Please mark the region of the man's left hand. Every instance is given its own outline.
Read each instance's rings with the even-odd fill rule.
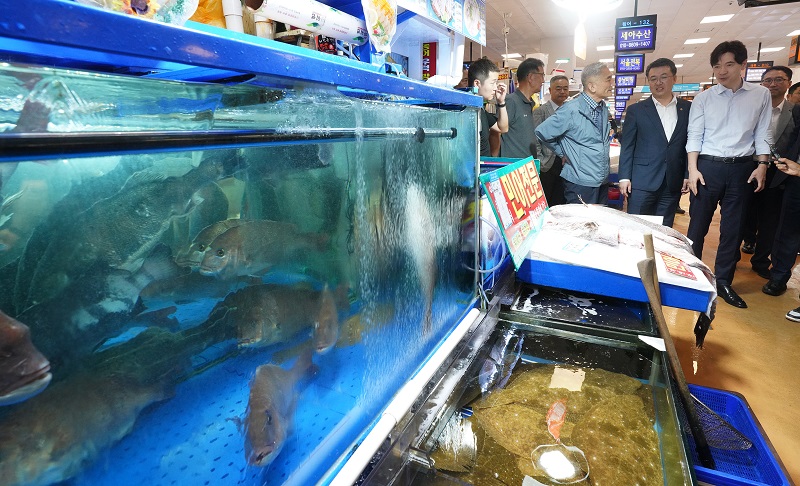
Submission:
[[[764,189],[765,184],[766,172],[766,168],[767,166],[763,164],[759,164],[755,170],[751,174],[747,181],[749,183],[754,181],[758,184],[754,192],[759,192]]]
[[[689,179],[684,179],[683,182],[682,186],[681,191],[682,194],[686,194],[689,193],[690,189],[689,184]]]

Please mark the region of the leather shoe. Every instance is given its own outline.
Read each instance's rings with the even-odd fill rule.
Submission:
[[[747,308],[747,305],[743,299],[732,289],[730,285],[722,284],[717,284],[717,292],[720,297],[728,304],[738,308]]]
[[[766,269],[753,266],[752,269],[756,274],[765,279],[770,280],[771,276],[770,272],[768,268]]]
[[[686,211],[679,206],[678,206],[675,211],[675,213],[681,215],[685,214]]]
[[[769,280],[762,288],[762,292],[768,295],[775,296],[780,296],[785,292],[787,288],[786,284],[778,281],[773,280]]]
[[[741,252],[747,254],[754,254],[755,249],[755,245],[756,244],[752,243],[744,242],[741,248]]]

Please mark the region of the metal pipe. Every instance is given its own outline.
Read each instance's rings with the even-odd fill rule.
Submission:
[[[452,139],[457,136],[457,128],[434,129],[418,128],[318,128],[296,129],[220,130],[198,131],[141,131],[38,133],[7,133],[0,135],[0,162],[55,159],[69,157],[87,157],[91,156],[173,151],[295,144],[313,142],[334,142],[383,139],[412,139],[421,143],[428,138],[441,138]]]

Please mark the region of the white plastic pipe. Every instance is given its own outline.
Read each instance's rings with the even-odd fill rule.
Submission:
[[[465,45],[465,36],[454,32],[453,45],[451,50],[450,69],[450,76],[456,78],[460,81],[463,74],[463,68]]]
[[[243,33],[243,14],[242,5],[240,0],[222,0],[223,13],[225,18],[227,30]]]
[[[259,37],[270,39],[274,39],[275,34],[275,30],[274,23],[267,16],[257,12],[253,14],[255,24],[256,34]]]
[[[462,319],[450,335],[434,353],[420,371],[402,387],[389,404],[378,422],[356,449],[332,481],[330,486],[351,486],[358,478],[386,438],[399,421],[408,411],[425,386],[473,325],[482,315],[479,309],[474,308]]]

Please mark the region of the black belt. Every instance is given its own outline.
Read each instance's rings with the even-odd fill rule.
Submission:
[[[727,157],[714,156],[710,155],[700,154],[699,157],[700,158],[717,162],[721,162],[727,164],[733,164],[749,162],[754,162],[753,156]]]

